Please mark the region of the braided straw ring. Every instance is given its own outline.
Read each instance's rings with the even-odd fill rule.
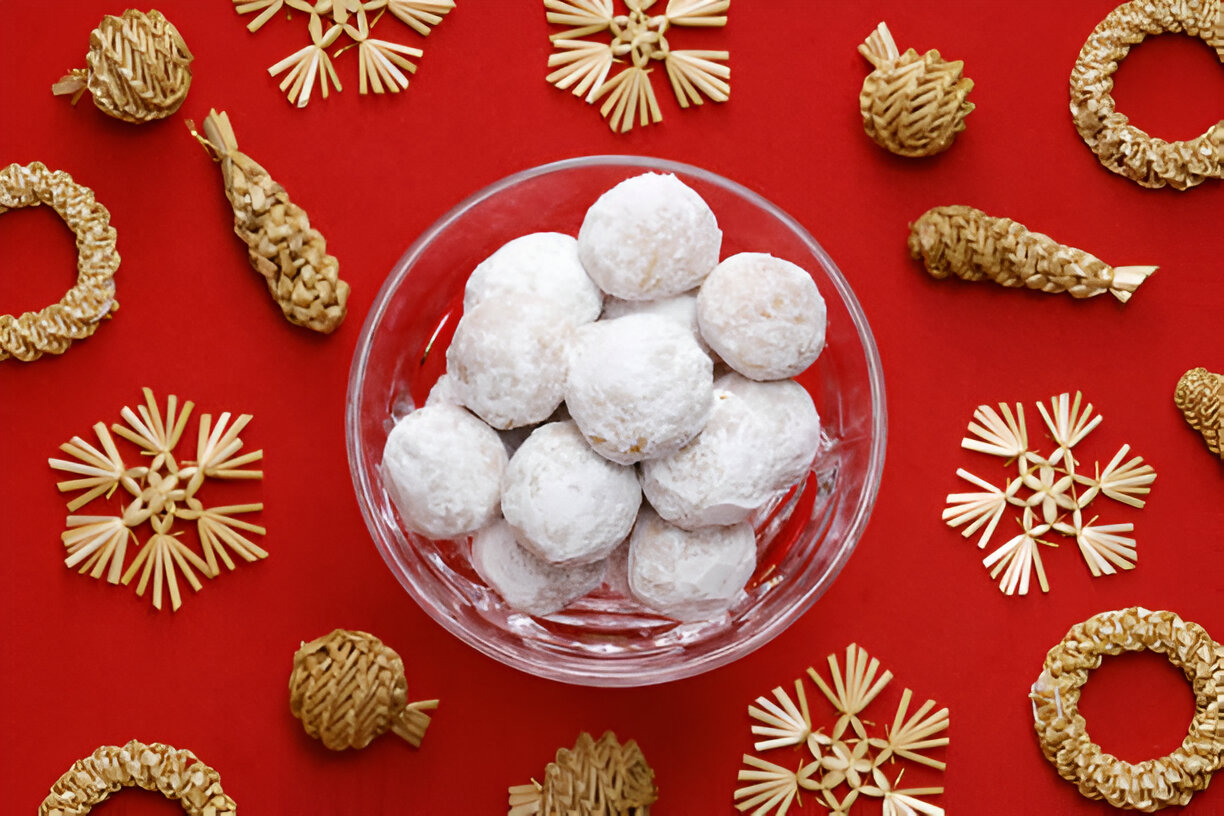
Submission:
[[[12,164],[0,171],[0,214],[12,209],[47,204],[56,211],[77,236],[78,260],[78,282],[59,301],[37,312],[27,312],[16,318],[8,314],[0,315],[0,361],[12,357],[31,362],[44,354],[61,354],[76,340],[92,336],[100,321],[118,308],[113,277],[120,263],[116,248],[116,232],[109,224],[109,211],[95,200],[92,190],[75,183],[70,175],[62,171],[49,171],[43,163],[35,162],[27,166]]]
[[[159,792],[168,799],[179,800],[184,811],[192,816],[231,816],[236,813],[236,803],[222,791],[218,772],[201,762],[189,750],[178,750],[160,743],[146,744],[133,740],[123,746],[101,746],[88,757],[78,760],[54,785],[39,809],[38,816],[82,816],[123,787],[136,787]]]
[[[1132,0],[1115,8],[1094,30],[1080,52],[1070,78],[1070,108],[1077,131],[1105,167],[1146,187],[1157,188],[1169,185],[1180,190],[1195,186],[1209,178],[1224,179],[1224,119],[1193,140],[1169,142],[1153,137],[1129,123],[1128,117],[1116,111],[1112,95],[1113,75],[1132,45],[1140,43],[1149,33],[1181,32],[1204,39],[1224,63],[1224,0]]]
[[[1076,783],[1082,795],[1092,799],[1103,799],[1115,807],[1151,811],[1188,802],[1196,791],[1205,789],[1224,760],[1224,721],[1220,720],[1224,700],[1224,646],[1216,643],[1199,624],[1184,621],[1173,612],[1132,608],[1101,613],[1073,627],[1061,643],[1048,652],[1043,671],[1031,688],[1035,726],[1043,753],[1064,779]],[[1088,737],[1084,717],[1076,710],[1081,690],[1091,671],[1099,666],[1104,655],[1144,649],[1164,653],[1173,664],[1181,668],[1192,685],[1196,700],[1196,712],[1182,745],[1166,756],[1131,765],[1105,752]]]

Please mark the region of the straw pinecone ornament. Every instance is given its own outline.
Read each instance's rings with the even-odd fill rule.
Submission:
[[[1189,425],[1201,434],[1212,453],[1224,461],[1224,375],[1208,371],[1201,366],[1188,371],[1180,378],[1175,391],[1175,403]]]
[[[860,107],[865,131],[877,144],[898,155],[909,157],[930,156],[946,150],[965,127],[965,117],[976,107],[966,99],[973,87],[973,81],[962,76],[963,61],[946,62],[936,49],[920,55],[913,47],[900,54],[886,23],[882,23],[857,49],[876,68],[864,81],[860,97]]]
[[[587,731],[581,733],[573,750],[562,748],[545,770],[543,783],[535,782],[509,788],[509,816],[649,816],[651,805],[659,798],[653,771],[634,740],[621,746],[613,732],[608,731],[596,742]]]
[[[407,685],[403,663],[399,655],[375,636],[359,631],[336,629],[329,634],[302,645],[294,657],[294,666],[289,683],[291,711],[310,736],[321,740],[327,748],[338,751],[350,748],[363,748],[389,729],[415,747],[419,747],[432,718],[423,712],[437,708],[438,700],[407,702]]]
[[[939,280],[954,275],[969,282],[988,278],[1006,287],[1025,287],[1053,293],[1066,292],[1077,298],[1091,297],[1107,291],[1124,303],[1144,280],[1156,271],[1156,266],[1112,267],[1083,250],[1061,244],[1044,234],[1031,231],[1012,219],[992,217],[972,207],[955,205],[932,208],[911,225],[908,243],[912,258],[922,261],[929,274]]]
[[[73,94],[74,106],[85,89],[90,92],[96,106],[110,116],[132,123],[142,123],[168,117],[180,108],[190,87],[192,55],[175,26],[155,9],[147,13],[128,8],[121,17],[107,15],[91,34],[86,69],[75,69],[52,86],[55,95]]]
[[[204,138],[196,132],[192,123],[187,123],[192,132],[221,165],[227,196],[234,210],[234,232],[248,245],[250,265],[264,278],[269,290],[290,322],[326,334],[335,330],[345,318],[349,287],[338,275],[338,261],[326,252],[326,239],[311,226],[306,212],[291,201],[285,189],[271,178],[265,169],[239,149],[227,113],[211,110],[204,122]]]

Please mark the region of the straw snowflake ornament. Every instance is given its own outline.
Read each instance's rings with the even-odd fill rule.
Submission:
[[[704,97],[720,103],[730,98],[728,52],[712,50],[673,50],[665,36],[671,27],[725,27],[730,0],[669,0],[662,14],[649,14],[657,0],[622,0],[627,13],[617,15],[613,0],[544,0],[548,23],[569,27],[566,31],[549,35],[555,50],[549,58],[547,81],[593,104],[603,99],[600,111],[613,131],[626,132],[633,128],[635,115],[642,126],[661,121],[662,117],[650,78],[651,62],[662,62],[678,104],[683,108],[704,103]],[[609,35],[609,41],[584,39],[605,32]]]
[[[371,31],[387,13],[422,36],[427,36],[456,5],[452,0],[288,0],[232,0],[238,14],[259,13],[246,27],[254,33],[282,10],[289,18],[294,10],[308,14],[309,44],[269,67],[269,74],[275,77],[285,74],[279,87],[297,107],[306,107],[317,83],[322,98],[327,98],[331,89],[341,91],[342,87],[332,60],[351,48],[358,48],[359,93],[397,93],[409,86],[409,75],[416,72],[415,60],[425,53],[419,48],[371,36]],[[329,54],[329,50],[344,36],[350,41]]]
[[[962,439],[963,448],[1005,459],[1018,470],[1000,486],[959,468],[956,475],[981,490],[949,494],[942,519],[968,539],[981,531],[977,547],[985,550],[1007,510],[1019,511],[1019,531],[982,560],[1005,594],[1027,594],[1034,575],[1043,592],[1050,591],[1041,555],[1041,546],[1056,547],[1058,543],[1047,538],[1053,534],[1075,539],[1083,559],[1094,577],[1134,568],[1137,558],[1134,539],[1124,534],[1134,530],[1133,523],[1097,524],[1097,516],[1088,516],[1088,505],[1101,496],[1138,508],[1143,507],[1157,473],[1138,456],[1129,458],[1130,446],[1124,444],[1104,467],[1097,461],[1089,476],[1075,456],[1074,450],[1103,420],[1077,391],[1073,399],[1067,392],[1051,399],[1049,409],[1042,403],[1036,404],[1044,426],[1056,447],[1046,456],[1032,448],[1022,405],[978,406],[969,427],[970,436]]]
[[[884,727],[882,734],[862,715],[894,676],[887,670],[879,674],[880,662],[853,643],[847,647],[845,667],[840,666],[836,655],[827,656],[833,687],[812,667],[806,674],[840,714],[828,735],[821,727],[814,730],[802,678],[794,681],[795,698],[779,687],[772,691],[773,699],[762,695],[747,711],[755,722],[750,731],[760,739],[753,746],[758,755],[745,754],[738,779],[743,785],[734,792],[735,807],[754,816],[784,816],[793,804],[802,808],[805,791],[816,800],[819,813],[848,814],[859,796],[881,799],[883,814],[897,816],[942,816],[944,810],[923,798],[943,793],[943,787],[901,788],[904,767],[892,774],[899,759],[943,771],[946,763],[927,755],[929,751],[946,746],[949,717],[947,708],[936,709],[932,699],[911,712],[912,691],[905,688],[891,724]],[[774,754],[790,748],[793,756],[786,760]]]
[[[263,510],[262,503],[207,507],[198,494],[208,480],[262,479],[262,471],[246,467],[262,459],[262,450],[242,454],[243,443],[238,435],[252,418],[245,414],[232,421],[227,411],[214,422],[210,413],[200,416],[194,459],[176,459],[176,452],[195,404],[189,401],[180,407],[176,395],[168,397],[164,417],[151,390],[144,388],[145,403],[134,410],[125,406],[120,413],[126,424],[94,424],[97,445],[77,436],[59,447],[71,459],[48,459],[50,467],[79,477],[58,482],[60,492],[84,491],[68,502],[67,530],[61,536],[67,553],[65,565],[114,584],[128,584],[139,575],[137,595],[143,597],[152,582],[152,603],[161,610],[165,588],[174,611],[181,607],[180,574],[195,592],[203,588],[199,576],[211,579],[221,574],[219,561],[232,571],[237,565],[231,554],[248,563],[266,557],[268,553],[247,536],[265,534],[265,529],[239,516]],[[99,499],[110,499],[120,488],[125,493],[121,512],[102,515],[75,515],[78,510]],[[148,461],[134,467],[127,464],[111,432],[135,446]],[[187,545],[177,522],[195,524],[199,550]],[[152,534],[141,544],[136,532],[147,524]],[[129,543],[136,552],[128,565]]]

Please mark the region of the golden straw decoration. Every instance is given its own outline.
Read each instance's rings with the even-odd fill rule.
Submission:
[[[581,733],[573,749],[559,748],[554,761],[546,767],[542,781],[509,787],[509,816],[574,816],[602,814],[621,816],[648,816],[659,795],[653,772],[635,741],[620,744],[613,732],[607,731],[597,741],[587,732]]]
[[[1200,433],[1210,451],[1224,461],[1224,375],[1212,372],[1202,367],[1195,367],[1182,375],[1175,390],[1174,401],[1189,425]]]

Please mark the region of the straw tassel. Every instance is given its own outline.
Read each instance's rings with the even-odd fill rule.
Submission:
[[[338,275],[339,262],[326,252],[326,239],[310,225],[306,212],[291,201],[285,189],[273,180],[265,169],[239,149],[227,113],[211,110],[204,122],[204,137],[196,132],[193,123],[187,122],[191,131],[220,163],[229,200],[234,212],[234,232],[248,245],[250,265],[264,278],[270,292],[290,322],[327,335],[335,330],[345,318],[349,287]]]
[[[1093,297],[1107,291],[1121,302],[1126,302],[1132,294],[1158,267],[1152,266],[1112,267],[1085,251],[1061,244],[1044,234],[1030,231],[1023,225],[1008,218],[996,218],[972,207],[955,205],[930,209],[910,226],[908,244],[912,258],[923,262],[929,274],[939,279],[955,276],[971,282],[988,278],[1006,287],[1025,287],[1053,293],[1066,292],[1077,298]]]

